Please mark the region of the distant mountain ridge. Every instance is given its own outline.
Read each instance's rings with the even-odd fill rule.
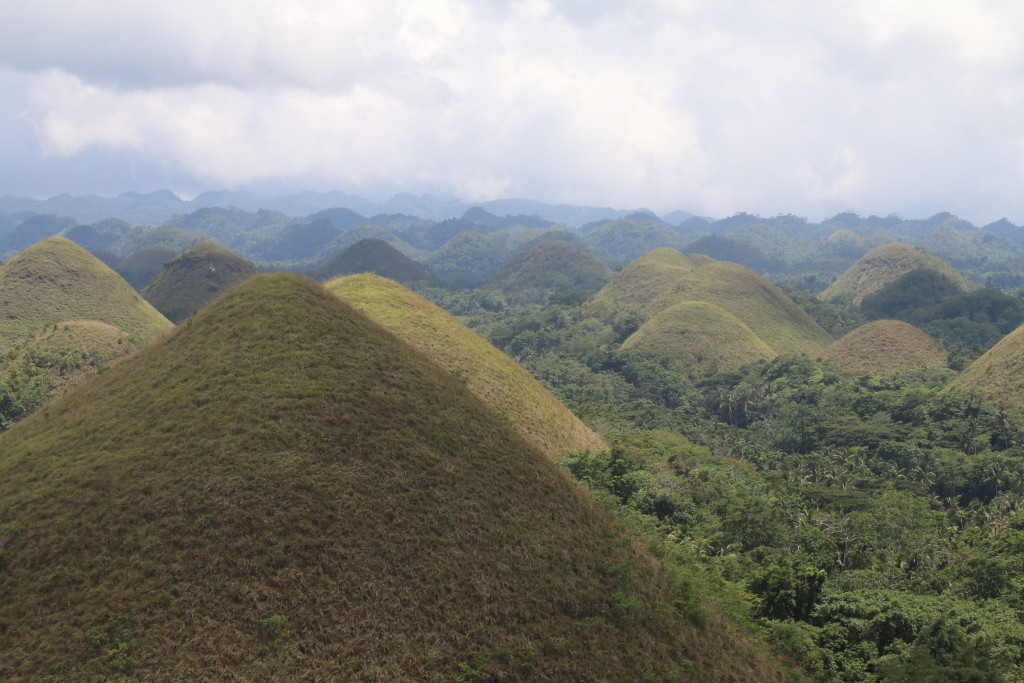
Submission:
[[[241,209],[247,211],[267,210],[278,211],[292,217],[304,216],[335,208],[349,209],[364,216],[401,213],[437,221],[461,217],[471,209],[479,207],[495,215],[506,216],[535,216],[544,220],[578,227],[597,220],[621,218],[629,214],[630,210],[602,207],[553,204],[527,199],[502,199],[479,202],[437,198],[430,195],[397,194],[384,202],[376,202],[342,192],[304,192],[274,197],[264,197],[247,192],[209,191],[188,200],[182,199],[168,189],[145,194],[127,192],[115,197],[92,195],[75,196],[64,194],[45,199],[18,197],[0,197],[0,213],[12,214],[23,213],[52,214],[71,217],[82,223],[89,223],[112,217],[120,218],[134,224],[160,224],[174,216],[212,207]],[[683,220],[693,216],[685,211],[673,211],[673,218]]]

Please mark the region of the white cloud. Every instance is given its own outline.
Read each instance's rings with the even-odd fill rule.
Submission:
[[[1022,148],[1024,113],[1024,57],[1016,37],[1024,26],[1024,11],[1007,2],[865,0],[841,4],[794,0],[775,2],[521,0],[513,3],[455,0],[334,3],[213,0],[188,0],[165,6],[122,0],[100,3],[43,1],[7,7],[0,29],[0,65],[23,74],[30,103],[21,120],[33,123],[42,150],[56,158],[107,146],[194,176],[201,185],[235,187],[276,180],[357,191],[377,188],[442,191],[480,200],[500,195],[725,214],[735,211],[794,212],[815,216],[850,208],[869,212],[950,210],[980,221],[1005,215],[1024,222]]]

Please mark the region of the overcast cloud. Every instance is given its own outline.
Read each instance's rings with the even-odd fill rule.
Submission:
[[[277,191],[336,189],[381,198],[398,191],[427,192],[473,200],[513,197],[725,216],[741,210],[768,215],[793,212],[816,220],[843,210],[922,217],[945,209],[980,224],[1002,217],[1024,224],[1024,5],[993,0],[863,0],[858,2],[678,0],[475,0],[387,1],[186,0],[162,3],[133,0],[0,0],[0,194],[115,193],[163,188],[189,194],[213,188]]]

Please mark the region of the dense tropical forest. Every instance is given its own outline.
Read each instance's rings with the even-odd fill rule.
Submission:
[[[0,321],[0,426],[11,438],[1,444],[22,458],[45,441],[50,401],[70,391],[53,412],[69,415],[80,382],[95,400],[124,366],[150,391],[187,358],[207,357],[208,372],[229,375],[189,333],[230,354],[239,316],[266,330],[293,314],[259,302],[279,290],[304,302],[294,315],[338,318],[321,335],[364,325],[384,349],[383,329],[431,360],[387,379],[398,388],[420,372],[437,403],[446,392],[468,392],[458,420],[484,422],[458,442],[469,459],[473,439],[519,438],[581,484],[628,539],[656,559],[657,576],[624,568],[640,550],[611,550],[573,580],[599,582],[612,598],[598,596],[569,623],[550,615],[461,658],[441,647],[424,670],[435,680],[481,681],[582,674],[572,656],[621,645],[633,630],[654,643],[676,618],[705,634],[722,623],[774,653],[759,675],[826,681],[1024,681],[1024,514],[1024,298],[1024,229],[1005,220],[979,228],[946,213],[922,220],[841,214],[817,224],[794,216],[709,218],[564,207],[508,206],[525,212],[501,216],[476,206],[453,218],[322,208],[298,218],[279,211],[206,206],[145,226],[107,215],[87,224],[9,199],[0,204]],[[82,673],[177,676],[155,664],[114,619]],[[654,664],[644,680],[743,680],[743,672],[701,659],[689,654]],[[8,505],[0,545],[0,573],[15,565],[29,524]],[[264,617],[256,646],[291,664],[307,655],[278,652],[290,627],[274,615]],[[176,197],[121,197],[128,219],[174,211]],[[336,662],[332,673],[382,680],[398,671],[365,654],[374,667]],[[584,513],[559,509],[574,520],[573,533],[599,544],[610,534]],[[521,558],[503,581],[527,588],[523,573],[555,571]],[[518,464],[502,464],[458,486],[463,495]],[[284,359],[289,342],[314,358],[320,341],[299,338],[273,348]],[[283,368],[295,382],[311,382],[308,359]],[[243,400],[206,393],[209,382],[196,377],[204,406]],[[429,465],[445,472],[444,437],[437,433]],[[289,562],[270,543],[275,580]],[[667,618],[656,605],[670,592],[677,616]],[[260,272],[300,273],[309,279],[267,280]],[[622,589],[641,579],[671,586],[662,589]],[[361,391],[376,392],[372,373],[359,373]],[[188,430],[162,424],[161,433],[198,438]],[[316,386],[308,393],[333,402],[333,389]],[[399,440],[415,454],[415,431],[404,432]],[[131,391],[109,388],[128,411]],[[336,311],[326,292],[360,312]],[[352,367],[376,363],[368,349]],[[415,538],[434,539],[438,530],[415,530]],[[395,666],[421,666],[394,653]],[[0,461],[8,475],[26,466]],[[585,622],[591,635],[574,641]],[[460,593],[460,609],[476,605]],[[0,630],[16,628],[7,614]]]

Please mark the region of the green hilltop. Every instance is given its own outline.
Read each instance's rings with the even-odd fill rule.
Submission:
[[[143,296],[158,310],[173,322],[178,323],[229,289],[256,273],[256,269],[251,262],[212,242],[205,241],[194,244],[185,252],[168,260],[162,270],[142,292]]]
[[[652,250],[633,261],[614,275],[610,282],[597,293],[587,305],[589,311],[608,322],[612,321],[616,316],[626,312],[638,313],[642,311],[658,296],[672,287],[698,265],[693,259],[675,249],[668,247],[661,247]]]
[[[850,332],[821,351],[821,358],[833,361],[846,372],[854,374],[887,374],[927,366],[945,366],[949,356],[940,344],[920,329],[908,323],[896,320],[878,320],[862,326]]]
[[[758,360],[775,358],[776,353],[745,324],[736,317],[713,304],[700,301],[685,301],[671,306],[658,313],[622,343],[623,350],[636,350],[649,355],[669,358],[677,370],[700,377],[736,370],[743,365]]]
[[[604,441],[577,418],[524,369],[506,355],[445,311],[396,282],[370,273],[338,278],[326,284],[326,288],[352,305],[455,376],[494,413],[509,421],[527,441],[553,458],[560,459],[569,451],[589,450],[595,452],[608,449]]]
[[[536,291],[544,293],[581,291],[595,292],[603,287],[611,277],[611,272],[605,264],[588,252],[561,241],[546,241],[525,250],[514,258],[490,281],[489,286],[510,294]]]
[[[63,237],[49,237],[13,256],[0,266],[0,320],[4,321],[0,329],[0,352],[21,340],[39,333],[45,326],[69,320],[97,320],[121,329],[134,339],[141,340],[170,327],[170,323],[116,273],[77,244]]]
[[[702,256],[691,257],[671,248],[659,248],[647,253],[623,269],[586,304],[588,312],[610,322],[623,315],[637,316],[641,325],[623,346],[672,359],[677,367],[686,366],[691,373],[703,375],[717,368],[736,368],[744,364],[782,354],[818,353],[832,341],[828,333],[776,286],[749,268],[730,262],[709,260]],[[678,307],[687,302],[703,302],[706,306]]]
[[[717,261],[699,266],[691,271],[668,291],[661,294],[648,308],[649,312],[658,311],[680,301],[697,300],[717,305],[743,322],[778,354],[798,353],[816,353],[833,341],[829,334],[790,299],[781,289],[759,274],[741,265],[722,261]]]
[[[783,680],[783,674],[759,648],[711,618],[700,628],[689,624],[670,582],[647,555],[619,535],[588,495],[453,376],[314,283],[289,275],[257,276],[233,289],[165,338],[134,353],[0,436],[0,516],[2,547],[0,625],[4,636],[3,679],[144,680],[550,680],[617,681],[687,677],[705,680]]]
[[[951,382],[951,387],[963,390],[976,390],[989,399],[1005,405],[1019,405],[1024,399],[1024,326],[1020,326],[1005,337],[975,360],[959,375]]]
[[[922,268],[932,269],[949,277],[965,288],[970,287],[970,282],[943,260],[928,252],[924,247],[896,242],[878,246],[866,254],[823,291],[818,294],[818,298],[827,301],[848,302],[856,306],[860,304],[864,297],[878,290],[909,272]]]
[[[317,272],[317,276],[324,281],[343,275],[370,272],[406,284],[431,281],[432,277],[426,269],[384,240],[373,238],[366,238],[348,246],[325,263]]]

